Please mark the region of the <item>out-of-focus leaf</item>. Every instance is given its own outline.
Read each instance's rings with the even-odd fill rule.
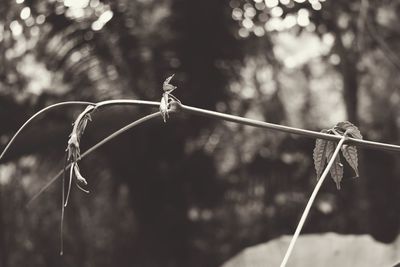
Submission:
[[[343,145],[341,149],[343,156],[349,164],[353,169],[356,174],[357,178],[359,176],[358,167],[358,161],[357,148],[354,146]]]
[[[328,141],[323,139],[317,139],[316,142],[315,147],[313,152],[313,156],[315,168],[316,170],[317,178],[318,180],[321,176],[323,172],[325,164],[325,158],[326,148]],[[327,130],[323,129],[325,130],[320,131],[323,133],[327,133]]]
[[[334,129],[338,131],[342,134],[344,134],[344,132],[348,131],[348,134],[352,137],[357,139],[361,139],[363,138],[360,131],[359,130],[355,125],[348,121],[343,121],[345,122],[341,122],[337,123]]]

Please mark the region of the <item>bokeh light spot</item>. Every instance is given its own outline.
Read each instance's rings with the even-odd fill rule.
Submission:
[[[293,15],[290,14],[286,16],[283,20],[284,27],[287,29],[291,28],[296,25],[297,21],[296,23],[296,17]]]
[[[279,3],[279,1],[277,0],[265,0],[265,3],[267,7],[271,8],[276,7]]]
[[[283,9],[281,7],[277,6],[273,8],[272,7],[271,14],[274,17],[278,17],[282,16],[283,13]]]
[[[46,18],[42,13],[41,15],[37,16],[36,19],[36,23],[39,24],[39,25],[44,23]]]
[[[265,32],[263,28],[264,27],[258,26],[256,27],[255,28],[253,32],[254,32],[254,33],[257,37],[261,37],[264,36]]]
[[[232,18],[235,20],[241,20],[243,15],[243,11],[239,8],[234,8],[232,11]]]
[[[14,37],[15,37],[19,36],[22,32],[23,31],[23,27],[21,25],[18,21],[15,20],[10,23],[10,28]]]
[[[256,9],[261,11],[265,9],[266,6],[265,6],[264,2],[259,2],[261,3],[256,3],[255,6]]]
[[[312,7],[313,9],[319,11],[317,10],[321,10],[322,6],[319,2],[315,2],[317,3],[312,3]]]
[[[256,12],[255,8],[251,7],[250,7],[246,9],[245,12],[245,17],[252,18],[256,15]]]
[[[250,29],[252,28],[254,24],[252,20],[247,18],[243,20],[242,23],[243,27],[247,28],[245,29]]]
[[[243,28],[242,28],[240,29],[239,29],[238,33],[240,37],[245,38],[249,36],[249,31],[247,29]]]
[[[308,25],[310,22],[309,18],[309,14],[308,10],[304,9],[300,9],[298,12],[297,22],[299,26],[304,27],[308,26]]]
[[[25,7],[21,10],[20,15],[21,19],[24,20],[28,19],[30,17],[31,13],[31,11],[29,7]]]
[[[64,0],[64,4],[66,7],[79,8],[84,8],[88,6],[89,2],[89,0]]]

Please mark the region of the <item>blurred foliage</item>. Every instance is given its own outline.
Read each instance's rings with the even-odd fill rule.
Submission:
[[[366,139],[398,144],[400,121],[399,60],[398,1],[245,0],[217,1],[162,0],[112,1],[88,0],[2,0],[0,7],[0,143],[3,147],[16,130],[33,112],[52,103],[73,99],[97,101],[117,98],[160,100],[162,80],[175,72],[176,95],[183,103],[281,124],[319,130],[333,125],[338,121],[349,119],[358,125]],[[83,161],[81,168],[91,187],[89,196],[73,191],[71,204],[66,211],[65,236],[65,256],[58,257],[61,195],[60,182],[56,183],[27,209],[25,203],[62,165],[70,125],[79,110],[67,108],[46,114],[20,136],[0,167],[0,266],[69,266],[217,266],[243,248],[293,232],[300,214],[315,183],[312,155],[313,140],[200,118],[179,115],[165,124],[158,121],[141,126],[115,140]],[[379,240],[391,241],[397,236],[400,222],[398,203],[399,156],[385,152],[361,150],[360,180],[347,179],[352,173],[346,169],[342,189],[338,193],[333,182],[327,182],[317,200],[304,231],[311,232],[369,233]],[[143,108],[113,107],[95,114],[82,140],[83,150],[125,124],[149,112]]]

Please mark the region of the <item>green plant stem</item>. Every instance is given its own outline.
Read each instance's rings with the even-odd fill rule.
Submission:
[[[177,107],[183,111],[191,114],[203,116],[232,122],[251,126],[260,128],[264,128],[299,135],[301,135],[312,138],[316,138],[334,141],[339,141],[342,137],[329,134],[308,130],[292,127],[275,124],[241,117],[218,112],[197,108],[177,103],[176,102]],[[348,137],[346,139],[346,143],[359,146],[373,149],[391,151],[400,152],[400,145],[395,145],[389,144],[358,139]]]
[[[21,126],[10,140],[2,152],[0,156],[0,160],[1,160],[11,145],[15,140],[18,135],[22,132],[22,130],[26,128],[35,118],[49,110],[55,108],[62,106],[71,105],[81,105],[79,106],[86,105],[95,105],[95,103],[83,101],[69,101],[65,102],[62,102],[54,104],[42,109],[33,115]]]
[[[156,112],[139,119],[127,125],[106,137],[87,150],[83,153],[81,154],[80,159],[84,158],[85,157],[106,143],[110,141],[121,134],[134,127],[147,121],[157,117],[160,117],[159,112]],[[32,202],[38,197],[53,183],[64,173],[64,169],[68,169],[71,165],[72,164],[68,164],[61,170],[51,179],[31,198],[27,204],[27,206],[31,205]]]
[[[285,267],[292,252],[295,244],[299,236],[312,205],[317,195],[317,194],[321,187],[334,162],[342,146],[347,138],[348,138],[345,133],[340,139],[340,140],[323,173],[315,187],[312,193],[304,210],[300,220],[295,231],[280,267]]]

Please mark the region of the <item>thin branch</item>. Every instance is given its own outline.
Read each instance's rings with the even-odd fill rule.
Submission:
[[[63,254],[63,227],[64,223],[65,205],[65,176],[67,161],[67,152],[65,155],[64,165],[64,169],[62,171],[63,176],[62,179],[62,189],[61,214],[60,233],[60,256],[64,255]]]
[[[131,123],[127,125],[113,133],[108,136],[90,148],[82,154],[81,155],[80,159],[82,159],[106,143],[110,141],[121,134],[134,127],[156,117],[160,116],[158,111],[156,112],[146,116]],[[61,170],[50,180],[31,198],[27,204],[27,206],[31,205],[32,202],[38,197],[52,184],[64,173],[64,169],[68,169],[71,165],[72,164],[68,164]]]
[[[71,105],[82,105],[86,106],[88,105],[92,105],[96,106],[96,110],[98,108],[114,105],[133,105],[146,106],[159,107],[159,102],[150,101],[117,99],[118,100],[109,100],[96,103],[83,101],[75,101],[61,102],[47,107],[39,111],[32,116],[21,126],[8,143],[2,152],[0,156],[0,160],[2,159],[9,148],[16,138],[26,126],[38,116],[45,112],[49,110],[60,106]]]
[[[295,231],[280,267],[285,267],[292,252],[295,244],[297,240],[302,229],[306,219],[308,216],[309,212],[318,192],[322,185],[334,162],[342,146],[347,138],[346,134],[341,137],[339,142],[330,160],[321,177],[318,181],[310,197],[303,213]]]
[[[292,127],[275,124],[222,113],[184,105],[179,102],[173,102],[172,109],[171,111],[176,111],[181,110],[190,114],[208,117],[256,127],[280,131],[293,134],[302,135],[307,137],[335,141],[341,140],[341,137],[329,134]],[[96,108],[112,105],[142,105],[146,106],[159,107],[160,103],[152,101],[130,100],[108,100],[96,104],[89,102],[63,102],[48,107],[40,111],[30,118],[16,133],[0,156],[0,160],[4,155],[8,148],[15,139],[15,138],[29,122],[42,113],[52,108],[63,105],[72,105],[73,103],[81,105],[96,105]],[[346,138],[345,142],[354,145],[380,150],[400,152],[400,146],[396,145],[370,141],[351,138]],[[28,205],[53,183],[62,173],[61,171],[52,179],[37,193],[36,193],[28,203]],[[141,119],[126,126],[128,129],[139,123],[154,117],[157,116],[158,112]],[[104,140],[97,144],[81,155],[82,158],[109,140]],[[125,127],[115,133],[115,135],[107,137],[111,139],[126,130]]]
[[[175,109],[180,109],[185,112],[197,115],[234,122],[255,127],[263,128],[280,131],[288,133],[306,136],[312,138],[316,138],[334,141],[339,141],[340,137],[328,134],[292,127],[275,124],[222,113],[184,105],[179,102],[174,102]],[[96,103],[79,101],[63,102],[52,105],[41,110],[27,120],[11,139],[1,154],[0,159],[1,160],[15,139],[26,126],[35,118],[41,114],[53,108],[64,105],[94,105],[98,108],[113,105],[133,105],[146,106],[159,107],[160,103],[152,101],[132,100],[109,100]],[[373,149],[391,151],[400,152],[400,146],[391,144],[370,141],[351,138],[347,138],[346,143]]]
[[[366,20],[366,27],[369,34],[378,44],[380,49],[382,50],[383,54],[388,60],[391,63],[399,70],[400,70],[400,59],[396,53],[392,51],[392,50],[388,44],[385,40],[375,28],[372,22],[367,17]]]
[[[217,112],[193,107],[185,105],[179,103],[175,103],[182,111],[193,114],[228,121],[242,124],[260,128],[264,128],[294,134],[301,135],[312,138],[316,138],[334,141],[340,141],[341,137],[329,134],[308,130],[292,127],[275,124],[241,117]],[[391,144],[370,141],[352,138],[346,138],[346,144],[350,144],[373,149],[391,151],[400,152],[400,146]]]
[[[280,131],[293,134],[301,135],[309,137],[336,141],[341,139],[341,137],[337,136],[303,129],[275,124],[246,118],[212,111],[193,107],[181,104],[180,102],[173,102],[171,113],[180,110],[192,114],[214,118],[256,127]],[[152,101],[130,100],[110,100],[97,103],[79,101],[63,102],[52,105],[41,110],[28,119],[16,133],[5,148],[0,156],[0,161],[10,146],[23,129],[35,118],[41,114],[55,107],[66,105],[95,105],[95,109],[102,107],[113,105],[142,105],[146,106],[159,107],[160,103]],[[400,152],[400,146],[351,138],[346,138],[346,143],[381,150]],[[81,155],[81,159],[102,145],[130,128],[147,120],[157,116],[158,112],[147,116],[132,123],[117,131],[97,144]],[[39,192],[34,195],[27,205],[28,205],[50,186],[64,171],[60,171],[57,175],[50,180]],[[70,166],[69,164],[66,168]]]
[[[10,140],[2,152],[0,156],[0,160],[1,160],[11,145],[15,140],[17,136],[21,133],[22,130],[26,128],[26,126],[30,124],[34,119],[43,113],[57,107],[68,105],[93,105],[95,104],[91,102],[79,101],[69,101],[67,102],[62,102],[54,104],[42,109],[29,118],[18,130]]]

